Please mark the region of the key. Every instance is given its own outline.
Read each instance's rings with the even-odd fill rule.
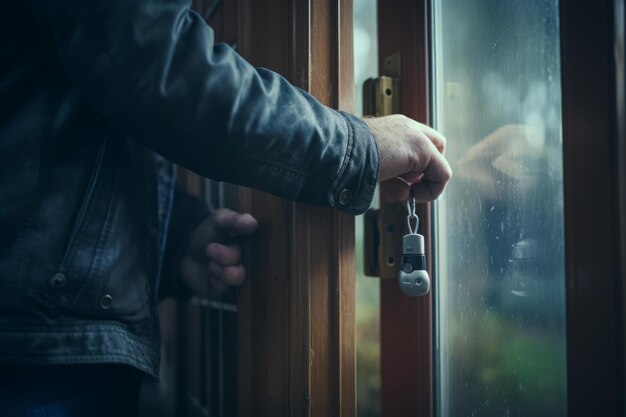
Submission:
[[[402,257],[401,268],[398,279],[400,288],[405,295],[415,297],[423,296],[429,293],[430,285],[430,280],[426,268],[425,248],[424,237],[417,233],[419,223],[419,219],[415,211],[415,199],[412,193],[406,205],[409,213],[407,219],[409,233],[404,235],[402,245]],[[413,229],[411,224],[411,220],[415,220],[415,228]]]
[[[424,296],[429,292],[430,286],[430,280],[426,268],[424,245],[424,239],[422,235],[414,233],[410,233],[403,237],[401,270],[399,274],[399,284],[403,293],[412,297]]]

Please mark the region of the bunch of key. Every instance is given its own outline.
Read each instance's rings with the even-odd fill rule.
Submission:
[[[426,263],[424,237],[417,233],[419,224],[419,219],[416,213],[416,205],[415,196],[411,190],[407,206],[408,215],[407,220],[409,234],[404,235],[402,245],[402,257],[401,268],[398,279],[400,287],[403,293],[409,296],[414,297],[424,296],[429,292],[430,286],[430,280],[426,268]],[[415,227],[411,226],[414,221]]]

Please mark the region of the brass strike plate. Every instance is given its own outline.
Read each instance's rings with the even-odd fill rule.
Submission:
[[[364,83],[363,88],[363,114],[376,117],[400,113],[401,101],[400,87],[401,59],[400,53],[396,53],[386,59],[384,67],[384,73],[380,77],[367,79]]]

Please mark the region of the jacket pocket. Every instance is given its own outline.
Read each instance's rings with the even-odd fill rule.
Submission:
[[[95,164],[92,170],[83,199],[72,228],[66,247],[59,270],[64,272],[67,268],[68,262],[85,220],[86,214],[92,202],[98,182],[102,168],[105,153],[107,145],[106,139],[102,139],[98,149]]]

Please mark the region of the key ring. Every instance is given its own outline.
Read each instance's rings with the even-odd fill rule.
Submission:
[[[419,219],[416,213],[416,201],[415,196],[413,190],[410,190],[410,195],[407,201],[407,213],[408,211],[407,221],[408,229],[410,234],[417,234],[419,226]],[[415,227],[413,230],[411,223],[412,218],[415,220]]]

